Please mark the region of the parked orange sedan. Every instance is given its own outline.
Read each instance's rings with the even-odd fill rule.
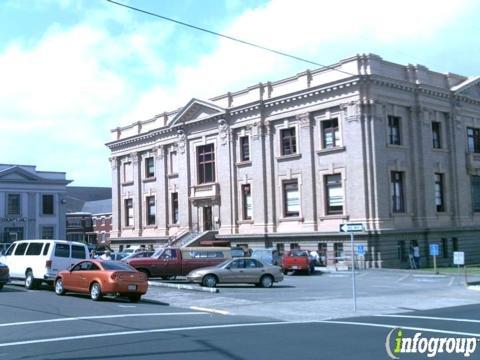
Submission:
[[[55,281],[55,291],[57,295],[63,295],[66,291],[82,293],[89,293],[92,300],[96,301],[101,299],[103,295],[110,294],[124,296],[128,297],[133,302],[138,302],[143,294],[147,293],[148,285],[147,276],[125,263],[116,261],[89,259],[78,263],[68,270],[59,272]]]

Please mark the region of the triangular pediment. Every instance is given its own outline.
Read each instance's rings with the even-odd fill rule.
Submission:
[[[476,76],[478,77],[473,77],[468,79],[461,83],[451,88],[451,90],[457,94],[457,95],[461,95],[469,97],[478,100],[480,100],[480,76]]]
[[[38,176],[26,170],[25,170],[18,166],[14,166],[0,171],[0,180],[5,181],[37,181],[42,179]]]
[[[219,115],[224,115],[226,110],[212,103],[196,99],[192,99],[180,110],[170,123],[170,125],[189,122],[196,121],[208,118]]]

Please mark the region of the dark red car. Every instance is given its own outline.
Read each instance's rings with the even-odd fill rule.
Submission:
[[[282,268],[285,275],[290,271],[303,271],[310,275],[315,271],[315,267],[314,262],[310,255],[308,251],[299,249],[295,249],[290,251],[285,254],[282,260]]]
[[[78,263],[68,270],[59,272],[55,280],[55,291],[58,295],[62,295],[67,291],[82,293],[89,293],[92,300],[99,300],[106,294],[125,296],[129,298],[131,302],[138,302],[143,294],[147,293],[148,285],[147,276],[125,263],[107,260],[89,259]]]
[[[9,270],[8,266],[0,262],[0,290],[2,289],[5,284],[9,281]]]

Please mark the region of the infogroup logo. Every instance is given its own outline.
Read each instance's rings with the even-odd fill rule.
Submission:
[[[425,354],[429,358],[434,358],[438,353],[457,354],[463,354],[464,357],[470,357],[475,351],[479,340],[475,337],[465,337],[461,338],[447,337],[423,337],[421,332],[416,332],[413,337],[409,337],[405,336],[404,331],[400,328],[393,328],[387,335],[385,345],[388,356],[392,359],[400,359],[400,354]]]

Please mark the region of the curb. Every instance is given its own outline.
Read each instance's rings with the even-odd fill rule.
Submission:
[[[163,287],[172,288],[180,290],[187,290],[204,292],[213,293],[219,293],[219,289],[217,288],[210,288],[199,286],[180,284],[165,283],[154,281],[150,281],[148,282],[149,286],[159,287]]]

